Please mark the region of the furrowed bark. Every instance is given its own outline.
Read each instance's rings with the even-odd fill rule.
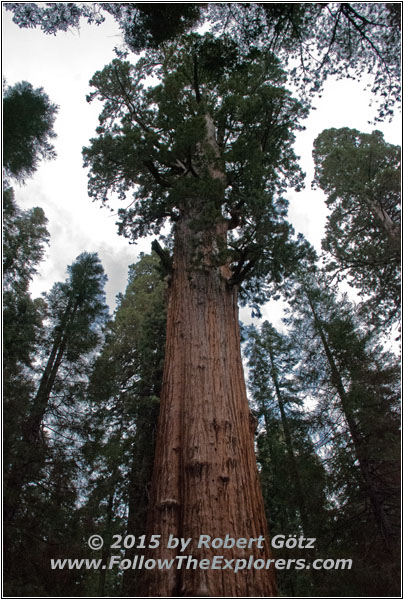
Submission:
[[[210,558],[216,555],[226,558],[270,558],[267,527],[254,450],[254,432],[251,427],[241,358],[236,287],[229,284],[231,273],[226,265],[214,266],[214,237],[223,238],[223,225],[218,225],[213,235],[203,234],[199,242],[188,218],[177,223],[173,270],[168,311],[165,363],[148,527],[148,534],[161,534],[161,546],[148,554],[150,558],[174,558],[182,553],[177,548],[169,551],[166,547],[170,534],[178,538],[193,539],[183,554],[197,559]],[[277,594],[272,570],[244,569],[236,573],[232,570],[179,569],[175,566],[168,570],[154,569],[148,573],[143,592],[149,596],[271,596]],[[201,534],[223,539],[227,534],[234,539],[265,537],[264,547],[259,549],[255,543],[251,549],[216,549],[196,548]],[[195,252],[202,252],[203,259],[195,260]]]

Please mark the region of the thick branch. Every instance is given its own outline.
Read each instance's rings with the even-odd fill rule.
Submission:
[[[148,160],[143,160],[143,163],[147,168],[156,181],[158,183],[163,187],[167,187],[165,188],[171,187],[171,185],[168,180],[163,177],[151,159],[146,159]]]
[[[172,258],[168,250],[162,247],[158,241],[154,240],[151,245],[152,249],[159,257],[163,266],[165,271],[169,274],[171,274],[173,270],[173,263]]]
[[[193,59],[193,85],[195,93],[196,100],[198,104],[201,102],[201,96],[199,86],[198,67],[196,54],[194,54]]]

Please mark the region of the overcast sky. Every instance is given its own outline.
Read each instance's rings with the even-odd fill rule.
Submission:
[[[57,160],[40,164],[37,174],[22,186],[14,185],[16,200],[22,209],[42,206],[49,221],[48,227],[51,237],[45,260],[40,264],[40,274],[36,277],[31,288],[34,297],[50,289],[53,283],[65,279],[67,266],[83,251],[98,252],[108,277],[107,300],[112,312],[116,294],[125,290],[127,279],[128,265],[135,262],[140,251],[150,252],[151,240],[143,240],[135,246],[117,234],[116,215],[92,202],[87,196],[87,173],[82,167],[81,149],[95,133],[101,106],[98,101],[88,104],[85,99],[90,90],[89,81],[94,73],[115,58],[114,47],[120,45],[121,37],[115,22],[109,17],[100,27],[83,24],[80,31],[60,32],[55,36],[46,35],[39,30],[21,29],[12,23],[12,14],[3,9],[3,75],[9,86],[24,80],[36,87],[43,87],[53,103],[60,106],[55,125]],[[391,123],[373,125],[369,123],[375,115],[375,108],[369,108],[370,95],[363,91],[364,84],[347,80],[327,83],[322,97],[315,101],[316,108],[305,122],[306,130],[298,135],[295,150],[307,175],[306,189],[301,193],[290,192],[287,196],[290,202],[290,219],[297,232],[303,233],[319,252],[327,212],[322,192],[309,189],[313,173],[312,149],[313,141],[323,129],[333,127],[351,127],[367,133],[380,128],[389,143],[401,144],[401,120],[398,115]],[[281,315],[271,304],[262,311],[265,317],[277,324]],[[248,320],[249,311],[243,310],[240,316],[244,321]]]

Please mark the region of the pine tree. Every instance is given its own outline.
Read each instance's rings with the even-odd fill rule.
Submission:
[[[54,137],[53,126],[57,107],[52,104],[42,88],[34,90],[30,83],[21,82],[12,87],[5,85],[3,92],[3,163],[5,174],[3,189],[3,370],[4,396],[4,468],[8,470],[15,441],[15,431],[20,429],[29,404],[29,399],[33,391],[32,375],[33,371],[33,361],[42,333],[42,323],[44,316],[44,305],[41,299],[32,299],[29,290],[30,283],[44,254],[44,248],[49,239],[49,234],[46,228],[47,220],[42,209],[38,207],[23,211],[16,204],[14,191],[6,181],[10,177],[20,181],[33,174],[41,158],[54,158],[55,154],[48,140]]]
[[[14,442],[14,430],[19,428],[27,408],[32,388],[30,373],[42,326],[42,320],[44,316],[43,303],[40,299],[33,300],[29,292],[29,285],[44,254],[44,247],[50,238],[46,228],[47,220],[42,209],[38,207],[23,211],[17,205],[14,192],[5,179],[3,189],[3,367],[5,421],[4,434],[5,446],[4,464],[7,471]],[[10,177],[22,181],[35,171],[40,158],[54,158],[54,152],[47,139],[54,137],[53,126],[57,106],[52,105],[42,89],[34,90],[31,84],[23,82],[11,87],[6,85],[3,94],[3,164],[6,178]]]
[[[398,529],[399,462],[398,370],[396,361],[375,344],[370,333],[363,325],[346,299],[336,300],[336,291],[307,271],[300,279],[294,290],[295,297],[290,300],[293,312],[287,321],[293,326],[292,335],[304,353],[300,375],[311,383],[313,396],[318,400],[318,421],[325,441],[322,452],[329,470],[334,496],[337,500],[333,546],[337,549],[349,549],[358,564],[349,581],[351,586],[357,586],[358,592],[377,588],[383,594],[387,588],[393,593],[397,584]],[[385,557],[382,580],[379,572],[378,584],[371,574],[374,565],[379,564],[381,554]],[[369,565],[362,567],[366,575],[360,576],[360,564],[366,551]]]
[[[7,414],[7,420],[10,424],[9,457],[5,470],[4,518],[6,547],[5,560],[5,584],[12,595],[39,594],[62,593],[66,585],[74,594],[81,595],[83,578],[72,570],[59,580],[50,568],[50,558],[56,558],[55,553],[66,556],[67,551],[76,551],[79,558],[83,551],[79,513],[76,508],[79,497],[79,451],[84,408],[82,401],[89,365],[88,359],[100,343],[103,324],[107,315],[103,289],[106,277],[96,254],[83,253],[68,269],[69,275],[66,282],[56,284],[46,296],[47,314],[47,333],[43,338],[37,358],[41,365],[40,373],[30,386],[29,393],[23,414],[17,419]]]
[[[40,325],[38,314],[41,302],[32,300],[29,291],[30,283],[44,254],[44,246],[48,242],[49,236],[46,226],[47,220],[41,208],[35,208],[24,211],[17,206],[12,188],[7,188],[3,194],[3,298],[4,354],[5,370],[16,368],[18,364],[29,366],[37,335],[37,330]]]
[[[53,391],[57,384],[58,373],[62,366],[67,370],[78,367],[74,377],[79,378],[81,357],[87,355],[96,348],[100,340],[101,331],[107,315],[104,288],[106,280],[102,266],[96,254],[82,253],[72,265],[68,267],[69,276],[66,282],[56,284],[46,297],[50,320],[50,333],[49,338],[45,343],[45,351],[46,361],[25,427],[24,436],[34,444],[40,437],[40,429]]]
[[[308,391],[297,379],[297,367],[301,358],[300,353],[285,333],[281,334],[268,321],[264,321],[260,329],[250,326],[244,329],[244,335],[247,339],[245,353],[248,358],[248,385],[251,395],[253,410],[258,419],[257,437],[258,459],[265,503],[271,530],[273,536],[290,532],[316,538],[316,548],[299,555],[297,550],[277,550],[277,557],[288,558],[303,558],[307,561],[321,554],[321,547],[325,529],[328,525],[326,490],[327,480],[326,472],[314,449],[313,434],[313,425],[310,414],[304,403]],[[313,579],[314,572],[278,572],[279,592],[286,595],[317,595],[318,588],[312,586],[319,583]]]
[[[24,211],[17,206],[12,188],[7,188],[3,195],[3,411],[3,433],[4,447],[3,462],[5,473],[9,469],[16,441],[15,432],[21,429],[34,389],[34,359],[41,341],[43,330],[44,306],[42,299],[32,299],[28,289],[30,283],[44,252],[44,248],[49,236],[46,227],[47,220],[41,208],[35,208]]]
[[[281,334],[266,320],[262,325],[259,333],[255,328],[248,329],[249,341],[246,350],[250,371],[249,384],[257,410],[262,413],[265,419],[275,414],[281,428],[286,453],[294,491],[291,499],[299,513],[299,526],[307,536],[310,530],[308,510],[306,504],[307,493],[302,490],[307,487],[299,470],[299,457],[294,444],[306,445],[305,452],[309,452],[311,442],[308,432],[308,424],[301,409],[303,404],[294,375],[294,369],[298,360],[298,355],[294,355],[292,345],[285,335]],[[270,436],[270,427],[266,424],[266,435]],[[298,438],[303,435],[306,428],[306,441]]]
[[[89,497],[85,509],[92,519],[93,527],[89,535],[97,531],[107,540],[111,540],[113,534],[140,536],[144,534],[153,462],[163,364],[166,320],[165,291],[166,285],[158,268],[160,261],[156,255],[142,255],[137,263],[130,266],[128,286],[124,294],[119,295],[114,319],[108,326],[104,346],[94,365],[87,394],[90,417],[86,425],[87,440],[82,449],[85,463],[90,474],[87,488]],[[100,596],[110,594],[136,595],[137,578],[133,576],[133,572],[124,572],[121,578],[104,571],[100,571],[97,592]],[[126,549],[125,558],[132,558],[136,549]],[[103,560],[107,560],[108,541],[104,545]],[[97,514],[97,525],[93,523]]]
[[[83,253],[68,269],[69,276],[66,282],[55,284],[50,293],[46,297],[49,324],[48,333],[43,342],[42,370],[35,391],[31,397],[25,413],[20,420],[20,428],[14,431],[15,449],[6,476],[5,521],[12,521],[23,503],[22,490],[25,483],[38,481],[42,475],[48,446],[49,431],[66,433],[80,418],[79,414],[74,415],[72,408],[79,410],[78,400],[80,389],[83,385],[82,378],[86,368],[86,356],[94,350],[99,342],[102,326],[106,316],[103,287],[106,279],[102,267],[96,254]]]

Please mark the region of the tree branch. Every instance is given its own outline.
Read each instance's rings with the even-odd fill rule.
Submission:
[[[163,187],[169,188],[171,185],[168,180],[163,177],[151,159],[146,159],[148,160],[143,160],[143,164],[146,166],[150,173],[159,184]]]
[[[173,270],[173,261],[168,249],[162,247],[158,241],[154,240],[151,245],[152,249],[159,257],[164,270],[167,274],[171,275]]]

